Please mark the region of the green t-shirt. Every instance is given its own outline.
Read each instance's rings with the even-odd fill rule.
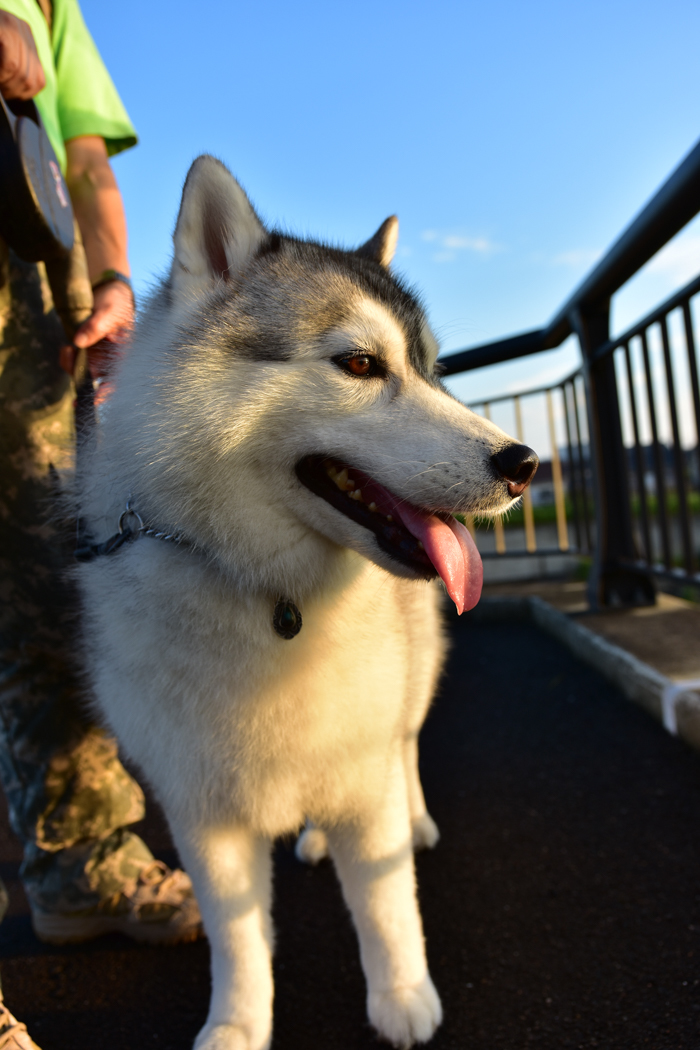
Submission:
[[[136,133],[83,19],[77,0],[53,0],[53,19],[51,32],[37,0],[0,0],[0,8],[24,20],[31,28],[46,78],[46,86],[35,98],[49,138],[64,172],[66,164],[65,142],[78,136],[97,135],[104,139],[110,156],[135,145],[137,141]]]

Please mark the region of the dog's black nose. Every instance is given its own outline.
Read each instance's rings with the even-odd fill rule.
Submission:
[[[539,465],[539,460],[535,452],[527,446],[514,443],[505,447],[491,457],[491,462],[498,475],[507,481],[508,494],[512,497],[516,497],[522,494],[529,484]]]

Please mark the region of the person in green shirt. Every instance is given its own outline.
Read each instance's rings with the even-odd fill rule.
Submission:
[[[0,772],[13,828],[23,842],[24,858],[20,872],[29,900],[34,928],[39,938],[55,943],[77,942],[115,929],[152,944],[194,939],[201,934],[201,920],[187,875],[166,868],[128,827],[144,816],[143,792],[118,760],[116,742],[89,720],[80,670],[74,594],[65,568],[70,564],[72,539],[46,511],[55,496],[55,479],[72,464],[74,388],[70,376],[75,346],[87,348],[91,373],[100,378],[133,323],[134,303],[130,282],[124,209],[108,157],[137,143],[134,130],[83,20],[76,0],[0,0],[0,93],[7,99],[34,99],[66,178],[77,222],[77,239],[63,287],[52,285],[58,317],[43,264],[26,264],[0,239],[0,723]],[[0,1047],[16,1050],[37,1050],[24,1026],[15,1021],[0,999]],[[0,917],[8,899],[0,884]]]

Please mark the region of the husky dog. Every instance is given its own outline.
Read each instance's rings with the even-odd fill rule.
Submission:
[[[430,1039],[441,1019],[441,1005],[427,969],[414,877],[413,846],[433,846],[439,834],[426,809],[417,769],[417,739],[445,654],[437,588],[428,582],[440,576],[460,612],[475,605],[481,589],[481,563],[471,535],[451,514],[504,512],[524,489],[536,467],[536,455],[452,398],[438,379],[437,348],[419,301],[388,271],[399,229],[393,216],[356,251],[344,251],[266,230],[240,186],[219,161],[203,155],[189,171],[174,236],[173,268],[149,304],[115,379],[115,390],[79,483],[80,515],[90,531],[95,557],[78,569],[86,620],[86,657],[98,710],[152,785],[167,815],[177,848],[193,882],[211,947],[213,989],[209,1016],[195,1043],[196,1050],[262,1050],[270,1045],[272,1026],[271,842],[310,823],[298,849],[309,860],[330,853],[358,934],[370,1020],[381,1036],[400,1048]]]

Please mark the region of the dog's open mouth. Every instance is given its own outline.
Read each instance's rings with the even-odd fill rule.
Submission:
[[[373,532],[382,550],[427,580],[440,576],[459,613],[475,607],[481,594],[483,571],[480,555],[468,530],[450,514],[433,513],[399,499],[367,475],[332,458],[315,455],[306,457],[296,465],[298,479],[312,492],[357,523]]]

